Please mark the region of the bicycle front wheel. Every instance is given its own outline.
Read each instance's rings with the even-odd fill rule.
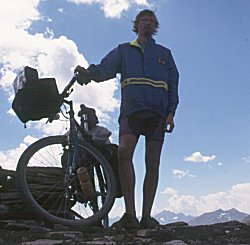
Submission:
[[[95,225],[100,224],[101,220],[106,216],[112,207],[115,199],[116,189],[116,181],[114,173],[109,163],[102,153],[89,143],[85,142],[79,142],[78,151],[81,155],[80,159],[82,164],[88,168],[90,178],[95,194],[91,199],[86,199],[80,194],[81,188],[76,174],[73,173],[69,178],[69,170],[66,165],[65,161],[70,147],[67,142],[67,136],[51,136],[39,140],[28,147],[20,157],[17,167],[17,184],[26,202],[40,218],[51,222],[73,227],[85,225]]]

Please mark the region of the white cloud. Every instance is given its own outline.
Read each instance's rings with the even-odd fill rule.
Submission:
[[[192,174],[189,173],[189,170],[184,170],[172,169],[173,176],[176,178],[180,178],[178,179],[185,177],[191,177],[195,178],[196,176]]]
[[[15,0],[4,2],[4,8],[0,8],[0,32],[1,36],[0,45],[0,87],[5,91],[11,103],[14,97],[13,93],[12,84],[18,70],[22,67],[27,65],[37,69],[40,77],[55,77],[60,92],[73,75],[73,69],[78,64],[87,67],[88,63],[84,56],[78,52],[77,45],[71,40],[64,36],[54,38],[53,30],[47,28],[44,33],[29,34],[28,30],[34,20],[42,19],[38,10],[39,0],[29,0],[25,1]],[[72,93],[71,97],[77,105],[83,103],[96,108],[100,116],[100,120],[109,120],[108,112],[113,111],[120,105],[114,95],[118,87],[118,83],[116,79],[112,80],[104,83],[98,84],[93,83],[86,86],[75,85],[74,93]],[[39,121],[36,127],[48,134],[54,129],[55,133],[59,132],[59,129],[64,127],[57,122],[53,123],[53,127],[42,125]]]
[[[147,0],[111,0],[113,1],[107,0],[68,0],[68,2],[72,2],[78,4],[98,4],[102,10],[103,10],[106,17],[111,18],[120,18],[122,13],[126,11],[130,8],[135,5],[140,6],[149,6],[149,4]]]
[[[9,1],[0,0],[1,7],[0,10],[0,28],[1,38],[0,43],[4,39],[11,39],[12,35],[12,31],[21,30],[27,30],[30,26],[33,21],[41,18],[41,16],[39,12],[37,7],[38,7],[40,0],[7,0]]]
[[[4,151],[0,151],[0,166],[4,169],[8,169],[15,170],[18,160],[19,159],[21,155],[28,146],[37,140],[38,139],[31,136],[27,135],[29,136],[26,136],[21,144],[17,147],[13,149]]]
[[[226,191],[222,192],[214,193],[198,197],[190,195],[181,195],[175,190],[171,188],[167,188],[160,193],[163,195],[168,195],[164,204],[166,206],[161,208],[172,211],[177,213],[182,212],[188,215],[193,215],[195,216],[200,215],[205,212],[210,212],[219,209],[227,210],[233,208],[235,208],[240,211],[250,214],[250,209],[249,205],[250,199],[250,183],[243,183],[232,186],[231,190]]]
[[[64,134],[67,132],[69,125],[69,123],[64,120],[55,120],[51,123],[47,123],[47,119],[43,119],[39,121],[38,121],[35,123],[33,123],[33,126],[38,130],[43,132],[44,134],[44,136],[57,135]]]
[[[64,9],[62,8],[58,8],[58,11],[61,13],[65,13]]]
[[[117,0],[119,1],[109,1],[105,0],[107,1],[103,1],[103,6],[101,7],[104,12],[106,17],[113,18],[120,18],[123,11],[127,11],[129,8],[129,2],[127,1]]]
[[[204,157],[200,152],[196,152],[194,153],[190,156],[186,157],[184,157],[184,161],[199,163],[206,163],[215,159],[216,157],[215,155],[207,156],[204,155]]]
[[[162,190],[161,194],[166,195],[176,195],[178,193],[175,189],[168,187],[163,191]]]
[[[250,163],[250,156],[245,156],[247,157],[242,157],[242,160],[246,161],[244,162]]]

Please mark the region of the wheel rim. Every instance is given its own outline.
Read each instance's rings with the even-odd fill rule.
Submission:
[[[111,207],[107,207],[106,203],[105,203],[110,194],[109,189],[111,188],[110,181],[108,178],[107,170],[97,155],[93,152],[90,153],[89,149],[83,146],[79,146],[82,152],[89,156],[83,158],[81,161],[85,160],[84,164],[92,168],[92,182],[95,187],[95,197],[90,200],[84,199],[79,193],[79,183],[76,175],[65,181],[65,168],[62,159],[65,149],[64,141],[60,142],[52,142],[36,149],[35,148],[26,161],[27,165],[24,169],[26,191],[25,189],[26,197],[35,210],[42,216],[54,222],[63,223],[67,225],[82,224],[91,224],[104,216]]]

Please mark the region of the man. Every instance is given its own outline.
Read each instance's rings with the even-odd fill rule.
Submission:
[[[121,101],[119,121],[119,146],[118,150],[119,162],[119,170],[121,185],[124,196],[126,212],[120,220],[112,225],[116,228],[134,229],[139,228],[156,228],[159,224],[155,219],[151,217],[151,212],[155,196],[158,183],[159,169],[161,150],[163,144],[165,131],[171,133],[174,128],[174,116],[179,101],[178,96],[178,83],[179,75],[170,50],[160,45],[156,44],[152,36],[157,33],[159,27],[159,23],[154,13],[148,9],[142,11],[137,15],[133,26],[133,30],[137,35],[137,39],[129,43],[120,44],[113,50],[97,65],[90,65],[88,69],[78,66],[75,69],[86,81],[91,80],[98,82],[113,78],[119,73],[121,74]],[[146,143],[146,152],[145,156],[146,170],[143,187],[143,202],[142,217],[140,223],[136,217],[134,192],[135,190],[135,174],[132,159],[140,135],[144,135]]]

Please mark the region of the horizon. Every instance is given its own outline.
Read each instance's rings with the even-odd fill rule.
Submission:
[[[249,101],[250,81],[250,5],[248,0],[223,0],[198,2],[194,0],[185,1],[181,0],[119,0],[112,1],[88,0],[28,0],[20,4],[18,0],[6,1],[0,0],[2,8],[0,10],[0,109],[1,124],[0,129],[0,166],[9,169],[15,169],[19,157],[26,147],[43,136],[66,132],[67,124],[61,121],[56,121],[51,124],[46,124],[46,119],[34,122],[28,122],[26,130],[10,108],[14,97],[12,84],[19,68],[26,65],[36,68],[40,77],[55,77],[60,92],[72,76],[75,66],[79,64],[86,67],[90,64],[97,64],[111,50],[121,43],[128,42],[136,38],[132,30],[132,22],[139,10],[147,8],[155,11],[160,24],[159,30],[155,38],[157,43],[164,45],[171,50],[180,74],[180,103],[176,111],[174,132],[166,135],[161,159],[159,183],[152,214],[165,209],[190,215],[196,215],[220,208],[225,209],[235,208],[250,215],[250,120],[250,105]],[[100,83],[92,82],[86,86],[75,85],[71,97],[77,106],[82,103],[95,108],[101,125],[107,127],[112,133],[111,142],[118,144],[118,123],[120,96],[119,77]],[[145,169],[144,162],[144,138],[141,136],[135,152],[134,161],[136,175],[136,205],[137,215],[141,215],[143,177]],[[124,213],[123,200],[117,199],[110,213],[111,217]]]
[[[205,212],[196,216],[190,215],[188,215],[182,212],[174,212],[167,210],[163,210],[156,214],[154,214],[154,217],[164,212],[168,212],[178,215],[178,214],[182,214],[186,216],[190,216],[195,218],[198,217],[199,217],[205,214],[215,213],[217,211],[230,212],[228,211],[236,210],[238,212],[243,213],[249,216],[250,216],[250,214],[236,209],[237,208],[233,208],[226,210],[224,210],[220,208],[213,211],[207,212]],[[117,217],[111,217],[113,218],[117,218],[122,216],[115,216]],[[136,216],[139,217],[141,216]]]
[[[163,225],[176,223],[177,222],[184,222],[191,226],[204,225],[209,225],[218,223],[222,223],[232,221],[236,221],[244,223],[249,221],[247,221],[250,216],[250,214],[242,212],[234,208],[233,208],[229,210],[223,210],[221,209],[215,210],[211,212],[206,212],[201,214],[197,216],[187,215],[184,213],[177,213],[166,210],[161,211],[161,212],[154,215],[154,219],[155,217],[159,222],[159,223]],[[120,216],[118,216],[110,218],[110,225],[111,225],[115,222],[120,219]],[[234,217],[233,219],[231,215],[229,214],[233,211]],[[220,216],[214,216],[214,214],[218,214],[219,211]],[[235,216],[235,212],[237,212],[237,216]],[[137,216],[138,220],[141,216]]]

